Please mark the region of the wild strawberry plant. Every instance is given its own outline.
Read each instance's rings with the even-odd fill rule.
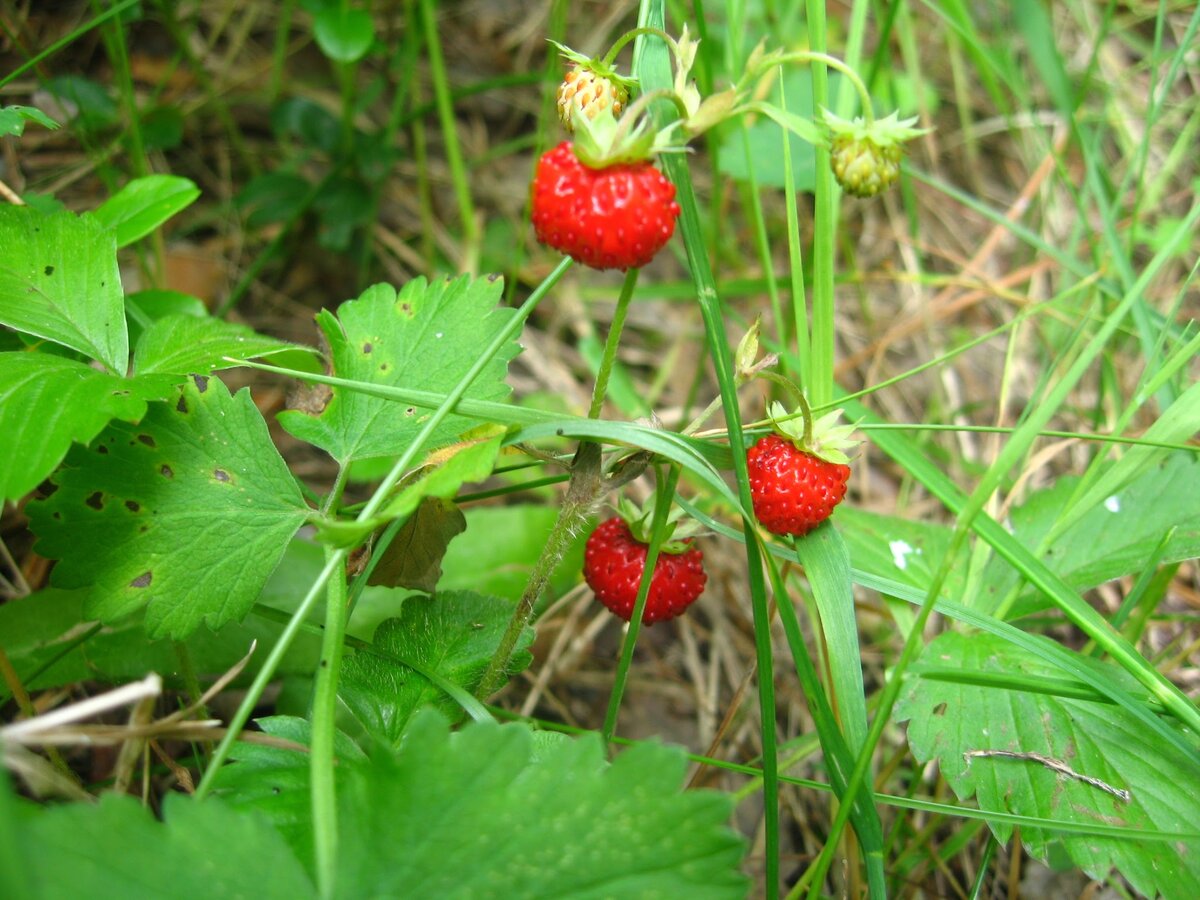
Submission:
[[[1195,206],[1129,282],[1080,319],[1060,362],[969,490],[864,400],[890,383],[844,397],[834,384],[833,279],[838,190],[869,201],[902,178],[902,146],[925,133],[894,113],[880,116],[857,68],[826,52],[822,5],[809,3],[808,50],[729,49],[727,86],[704,91],[719,58],[684,30],[667,34],[661,3],[647,2],[637,27],[596,60],[558,45],[570,67],[555,102],[571,136],[540,157],[531,184],[530,233],[565,257],[529,291],[472,273],[376,284],[318,314],[311,345],[278,340],[211,314],[197,299],[158,290],[126,292],[119,260],[198,198],[195,183],[165,174],[131,179],[96,208],[75,213],[33,196],[0,207],[0,499],[19,504],[52,571],[46,587],[0,606],[0,663],[17,718],[0,728],[0,892],[7,896],[225,896],[252,890],[270,896],[772,896],[862,887],[871,897],[903,892],[910,859],[891,850],[913,826],[897,808],[960,818],[964,841],[988,828],[985,854],[1008,842],[1149,895],[1200,896],[1196,705],[1129,640],[1163,591],[1155,573],[1200,554],[1200,462],[1186,445],[1200,425],[1199,388],[1178,385],[1199,345],[1194,333],[1163,328],[1150,371],[1114,431],[1162,391],[1161,412],[1135,444],[998,511],[991,502],[1129,318],[1149,329],[1144,292],[1200,216]],[[753,849],[731,826],[734,794],[684,787],[686,752],[650,742],[619,750],[618,725],[641,625],[703,613],[706,548],[741,561],[738,601],[753,627],[760,756],[723,762],[754,779],[740,794],[761,805],[761,838]],[[735,351],[685,146],[739,135],[750,157],[749,116],[784,126],[769,137],[783,164],[789,262],[802,268],[790,139],[814,147],[811,303],[797,274],[790,322],[776,303],[770,334],[751,326]],[[681,242],[717,388],[705,412],[679,427],[600,415],[620,376],[616,355],[642,269],[671,248]],[[571,737],[487,702],[535,665],[540,613],[578,583],[626,623],[603,724]],[[555,302],[572,263],[585,283],[592,269],[625,271],[586,416],[544,410],[515,398],[506,378],[531,314]],[[780,728],[774,685],[786,678],[802,687],[834,806],[801,870],[782,866],[781,794],[792,750]],[[945,521],[871,512],[854,503],[863,451],[851,433],[894,462],[950,513]],[[315,42],[345,77],[376,43],[371,15],[328,3],[314,14]],[[877,591],[901,644],[879,684],[864,680],[855,590]],[[568,484],[553,506],[464,507],[466,498],[524,490],[517,471],[555,465]],[[105,741],[121,748],[99,803],[52,747]],[[881,739],[890,723],[907,722],[907,799],[878,788]],[[243,381],[255,368],[305,384],[302,399],[269,420]],[[275,427],[333,461],[329,483],[308,483],[281,453]],[[813,104],[807,116],[760,90],[778,71],[809,73]],[[115,689],[41,715],[31,697],[87,678]],[[1137,580],[1110,622],[1082,597],[1091,588],[1134,575]],[[1039,631],[1034,617],[1053,611],[1089,642],[1083,651]],[[0,109],[0,135],[54,123],[35,108]],[[959,803],[912,796],[931,762]],[[179,789],[138,801],[154,755]],[[362,163],[348,104],[335,170]],[[656,497],[643,511],[621,495],[649,471]],[[364,466],[379,473],[366,499],[348,499],[349,483]],[[779,388],[800,404],[794,414],[775,401],[761,417],[761,395]],[[129,727],[90,726],[93,714],[128,710]],[[156,706],[165,678],[181,699],[175,713]],[[433,48],[432,3],[418,3]],[[469,198],[459,197],[464,229],[474,229]],[[447,138],[450,169],[462,171],[454,138]],[[835,100],[827,69],[848,85]],[[951,625],[929,638],[933,612]],[[630,76],[616,62],[631,46]]]

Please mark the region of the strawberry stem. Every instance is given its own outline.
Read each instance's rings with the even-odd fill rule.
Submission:
[[[663,39],[669,46],[673,55],[677,58],[679,53],[678,45],[674,38],[661,29],[650,27],[639,27],[626,32],[616,41],[602,59],[602,64],[611,67],[620,51],[630,42],[641,35],[655,35]]]
[[[874,123],[873,102],[870,94],[861,78],[855,70],[840,59],[822,52],[808,51],[796,51],[777,56],[768,57],[753,73],[748,73],[742,81],[750,81],[758,78],[771,68],[791,63],[803,64],[820,63],[839,72],[848,79],[858,94],[864,120],[868,126]]]
[[[594,419],[599,418],[602,409],[615,359],[617,349],[640,269],[631,269],[626,273],[614,312],[593,391],[588,417]]]

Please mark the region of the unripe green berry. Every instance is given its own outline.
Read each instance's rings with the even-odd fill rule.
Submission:
[[[895,183],[899,175],[902,152],[898,143],[880,147],[868,138],[856,138],[849,135],[837,135],[833,141],[831,151],[831,167],[839,184],[847,193],[860,198],[874,197]]]

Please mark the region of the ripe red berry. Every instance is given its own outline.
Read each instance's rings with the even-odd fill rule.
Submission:
[[[648,545],[635,539],[623,518],[614,517],[600,524],[588,538],[585,549],[584,573],[585,579],[598,598],[611,612],[627,621],[631,618],[648,551]],[[654,570],[642,622],[648,624],[668,620],[682,614],[703,591],[707,578],[703,568],[701,551],[690,546],[682,553],[660,552]]]
[[[851,470],[849,466],[831,462],[797,448],[794,443],[772,432],[762,438],[747,452],[747,465],[754,512],[764,527],[778,535],[804,535],[826,520],[845,496]]]
[[[615,164],[596,170],[580,162],[568,141],[541,156],[533,183],[532,220],[538,240],[595,269],[629,269],[647,265],[672,236],[680,208],[675,201],[675,186],[648,161]]]

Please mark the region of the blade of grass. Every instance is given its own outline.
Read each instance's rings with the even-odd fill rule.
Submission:
[[[677,201],[681,207],[680,228],[705,327],[708,349],[717,378],[727,423],[741,510],[752,509],[732,355],[723,320],[721,306],[705,246],[699,212],[685,157],[669,153],[663,164],[677,189]],[[768,900],[779,896],[779,811],[776,726],[770,620],[761,559],[750,518],[743,512],[747,577],[753,613],[764,776],[765,893]],[[671,86],[672,78],[667,48],[660,40],[639,38],[635,48],[636,66],[646,90]],[[664,0],[641,0],[638,26],[665,27]]]

